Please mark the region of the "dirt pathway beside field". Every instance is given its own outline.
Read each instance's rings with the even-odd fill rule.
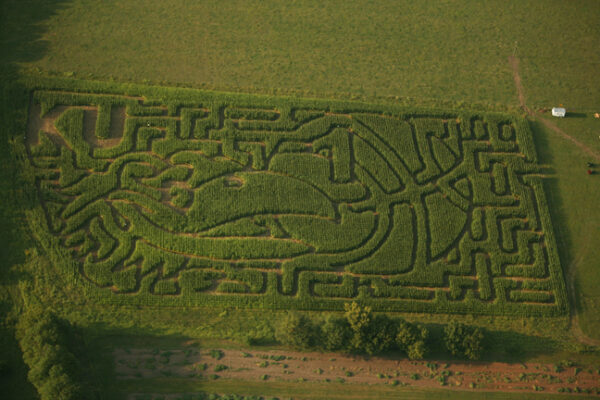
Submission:
[[[595,152],[590,148],[565,132],[553,123],[531,109],[526,105],[524,91],[519,71],[519,59],[513,56],[509,56],[508,60],[513,72],[513,76],[518,95],[520,105],[527,113],[531,117],[538,120],[545,126],[556,133],[564,139],[569,141],[575,145],[586,154],[598,161],[600,161],[600,155]]]
[[[442,388],[453,390],[512,392],[581,393],[600,394],[600,368],[579,367],[569,364],[556,365],[532,363],[465,362],[455,361],[450,362],[416,361],[378,357],[366,357],[329,353],[310,352],[306,353],[276,350],[240,349],[201,349],[190,344],[188,348],[166,350],[156,349],[118,349],[114,351],[115,369],[118,379],[135,380],[162,378],[213,379],[228,379],[255,382],[291,382],[321,383],[334,382],[355,385],[387,385],[417,388]],[[129,399],[135,399],[135,393]]]
[[[525,100],[524,90],[519,72],[519,59],[513,56],[509,56],[508,60],[513,72],[514,81],[516,86],[520,105],[527,113],[530,117],[535,118],[551,130],[557,133],[563,138],[570,141],[577,146],[588,155],[600,161],[600,156],[591,149],[568,134],[551,122],[542,117],[527,106]],[[579,325],[578,317],[576,307],[574,276],[574,272],[580,259],[575,259],[569,266],[567,270],[566,277],[570,301],[570,319],[571,331],[576,339],[581,343],[592,346],[600,346],[600,341],[589,337],[584,334]]]

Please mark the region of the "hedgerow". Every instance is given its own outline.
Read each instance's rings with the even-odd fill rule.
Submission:
[[[295,313],[290,313],[281,320],[276,330],[276,338],[280,343],[294,347],[304,349],[318,348],[333,351],[364,353],[371,355],[379,354],[392,350],[400,350],[411,359],[424,359],[429,349],[428,337],[429,333],[426,328],[414,325],[402,319],[396,318],[391,318],[384,314],[374,314],[369,307],[363,307],[356,303],[345,303],[345,312],[343,318],[331,316],[323,324],[306,316]]]
[[[377,311],[398,311],[528,315],[558,315],[567,312],[565,288],[531,134],[526,121],[510,115],[401,108],[360,103],[282,98],[56,79],[35,79],[26,82],[42,119],[53,118],[52,110],[64,110],[52,123],[56,132],[28,132],[27,150],[23,147],[24,174],[39,192],[40,205],[28,214],[33,233],[69,279],[97,301],[121,304],[203,305],[292,309],[341,309],[346,301],[357,298]],[[125,110],[124,129],[116,137],[113,131],[115,110]],[[95,128],[83,123],[86,114],[97,112]]]

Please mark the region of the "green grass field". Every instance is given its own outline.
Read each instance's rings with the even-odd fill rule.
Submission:
[[[200,386],[203,392],[228,393],[232,388],[236,388],[236,393],[249,396],[255,395],[264,397],[275,396],[282,398],[315,399],[321,400],[336,399],[364,399],[369,398],[386,399],[412,399],[416,400],[433,398],[440,399],[453,399],[459,396],[463,399],[508,400],[532,400],[545,399],[560,400],[572,398],[572,396],[545,393],[541,394],[517,393],[472,392],[464,391],[459,392],[439,390],[422,390],[411,388],[383,387],[374,387],[370,385],[352,385],[350,390],[347,384],[331,383],[283,383],[269,384],[230,380],[223,380],[214,382],[204,383]],[[190,380],[155,380],[143,383],[147,388],[156,390],[156,393],[161,393],[161,388],[167,388],[171,385],[180,389],[184,388],[191,393],[198,391],[198,384],[194,385]],[[125,381],[120,387],[126,391],[135,391],[140,383],[131,384]],[[585,394],[582,398],[586,398]]]
[[[271,341],[276,311],[265,318],[255,308],[339,309],[343,301],[356,297],[388,311],[420,311],[401,315],[428,324],[444,323],[453,317],[488,328],[499,343],[491,357],[506,357],[520,345],[518,361],[532,359],[577,359],[586,364],[595,364],[598,355],[584,345],[600,338],[600,259],[600,175],[585,174],[590,156],[538,122],[523,119],[508,56],[518,56],[526,104],[535,110],[563,104],[571,114],[554,124],[596,153],[600,154],[599,84],[596,77],[599,66],[600,6],[597,2],[521,1],[507,4],[499,1],[349,2],[240,2],[127,1],[4,1],[0,5],[0,41],[2,82],[0,155],[6,168],[0,169],[0,216],[7,227],[1,230],[0,344],[14,372],[0,380],[13,398],[31,397],[35,389],[29,384],[11,331],[21,309],[40,302],[88,332],[100,328],[102,338],[183,334],[190,338],[226,338],[241,342],[250,334]],[[143,305],[217,304],[245,308],[224,316],[219,310],[139,307]],[[462,167],[471,193],[462,199],[457,188],[430,186],[451,181]],[[407,142],[391,144],[388,133],[402,127],[413,131],[414,151]],[[218,190],[235,193],[248,181],[238,199],[246,211],[218,201]],[[261,187],[289,193],[288,200],[265,206]],[[496,242],[467,260],[481,230]],[[157,86],[253,93],[260,96],[165,89]],[[300,208],[293,200],[296,193],[309,193],[302,184],[315,189]],[[493,223],[488,209],[513,208]],[[386,253],[385,243],[391,238],[404,244]],[[114,384],[104,380],[110,369],[96,371],[101,386]],[[279,395],[282,391],[253,389],[248,394]],[[290,131],[307,135],[301,140],[284,139]],[[207,187],[207,179],[222,180],[223,187]],[[66,96],[56,91],[82,91],[78,96]],[[488,156],[500,148],[513,155]],[[185,219],[172,216],[176,209],[185,210]],[[372,273],[375,265],[384,266],[385,274]],[[275,175],[287,175],[286,182],[273,181]],[[207,173],[191,175],[190,165]],[[569,319],[569,302],[578,317]],[[463,162],[475,153],[478,162]],[[478,316],[460,315],[473,309]],[[422,130],[428,142],[418,142]],[[305,228],[319,224],[319,232]]]
[[[517,103],[512,78],[506,58],[515,51],[522,61],[524,81],[531,104],[546,106],[561,102],[572,109],[593,107],[600,93],[595,77],[600,56],[594,49],[600,32],[597,22],[600,8],[594,0],[574,3],[526,1],[508,4],[504,2],[446,1],[399,2],[331,1],[321,5],[311,1],[294,1],[283,7],[272,1],[250,2],[243,1],[198,3],[193,5],[183,1],[136,1],[124,2],[115,1],[95,2],[91,1],[61,2],[42,25],[45,31],[40,38],[46,52],[25,65],[47,71],[137,82],[149,82],[266,92],[277,90],[324,95],[347,94],[365,96],[431,98],[470,103],[479,102],[504,105]]]

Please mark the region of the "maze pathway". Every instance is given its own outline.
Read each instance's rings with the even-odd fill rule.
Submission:
[[[557,315],[566,311],[565,289],[531,134],[526,122],[507,115],[378,109],[357,103],[322,102],[170,90],[160,96],[144,94],[143,88],[135,95],[38,88],[32,92],[27,138],[28,166],[34,175],[43,217],[35,221],[44,233],[42,243],[53,253],[57,264],[93,296],[110,301],[150,304],[181,304],[322,309],[338,309],[344,301],[358,299],[380,310],[432,312],[470,312],[488,314]]]

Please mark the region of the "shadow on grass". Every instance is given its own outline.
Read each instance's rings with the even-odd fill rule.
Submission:
[[[565,118],[586,118],[587,116],[587,114],[586,113],[572,112],[567,112]]]
[[[30,279],[19,271],[19,265],[26,263],[25,250],[33,246],[33,242],[27,232],[24,210],[33,206],[33,201],[24,201],[24,195],[29,190],[21,177],[15,157],[13,144],[22,137],[25,131],[29,93],[19,82],[19,63],[35,61],[45,56],[48,44],[43,38],[46,31],[44,22],[64,6],[66,0],[0,0],[0,166],[0,219],[2,228],[0,230],[0,361],[5,363],[7,372],[0,375],[1,399],[37,399],[36,391],[27,379],[27,368],[23,362],[21,352],[14,337],[14,321],[6,317],[12,309],[19,292],[18,282]]]
[[[32,243],[23,231],[26,223],[22,208],[34,206],[33,201],[24,201],[24,195],[27,191],[16,164],[13,144],[17,138],[22,137],[25,131],[29,98],[29,93],[19,82],[19,63],[30,62],[43,58],[49,45],[43,38],[46,31],[44,21],[53,15],[65,5],[65,0],[46,1],[38,0],[0,0],[0,121],[0,161],[3,165],[0,169],[0,194],[2,198],[0,205],[0,217],[4,225],[0,232],[0,257],[4,270],[7,266],[25,262],[24,251]]]
[[[569,300],[571,303],[571,313],[574,307],[578,312],[581,310],[578,298],[573,292],[575,284],[571,285],[569,283],[568,275],[571,271],[569,270],[574,260],[573,247],[573,239],[568,228],[565,223],[567,216],[563,211],[567,206],[561,197],[557,177],[551,177],[543,180],[543,185],[547,200],[550,215],[557,243],[558,251],[560,259]],[[529,121],[537,151],[540,163],[551,166],[554,162],[554,158],[550,144],[547,138],[547,131],[544,130],[543,124],[537,121]]]
[[[553,349],[558,349],[560,344],[556,341],[550,338],[541,337],[523,334],[512,331],[500,331],[484,329],[483,351],[481,361],[492,362],[500,362],[515,363],[526,362],[533,358],[546,354]],[[425,324],[430,333],[429,339],[430,347],[430,352],[427,359],[439,361],[464,361],[464,359],[455,357],[448,353],[445,347],[444,340],[444,329],[445,325],[437,324]]]
[[[86,327],[80,327],[74,328],[82,343],[77,352],[77,356],[88,371],[88,377],[91,391],[102,393],[101,398],[110,399],[117,399],[126,398],[127,394],[119,391],[119,384],[115,369],[116,361],[113,355],[114,349],[148,349],[171,350],[188,346],[192,339],[184,335],[156,332],[149,334],[143,334],[137,327],[128,328],[115,328],[104,322],[98,322]]]

